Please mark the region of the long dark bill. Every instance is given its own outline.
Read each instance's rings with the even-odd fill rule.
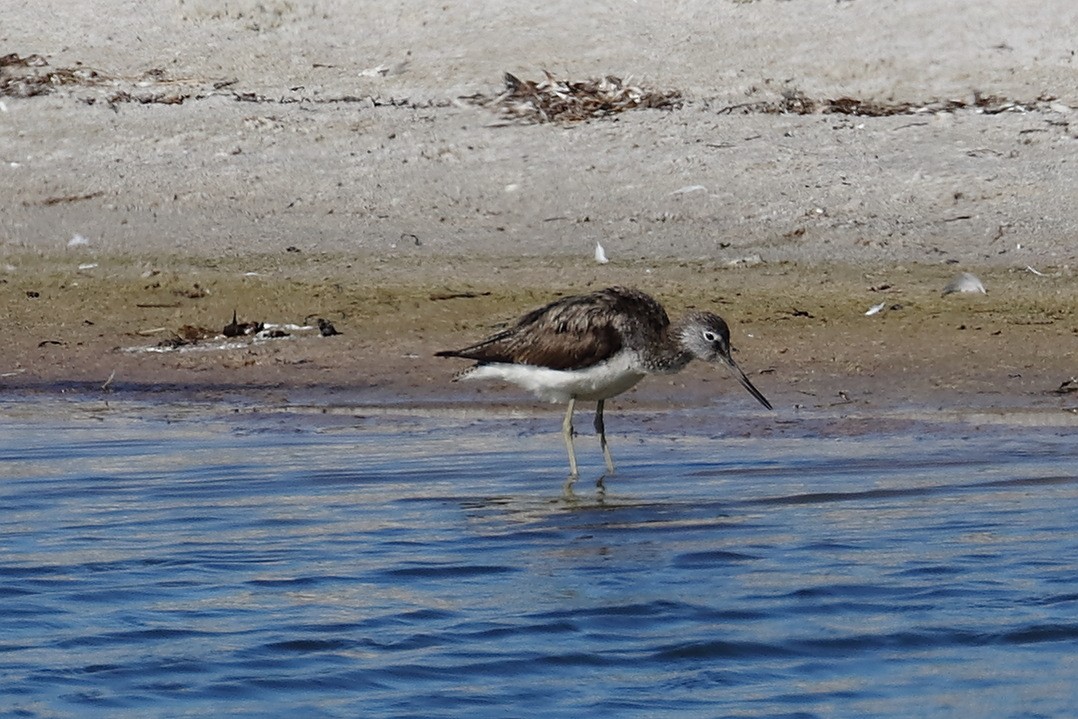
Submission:
[[[745,374],[732,359],[723,358],[735,377],[744,388],[766,408],[772,410],[772,406],[764,396],[751,382]]]

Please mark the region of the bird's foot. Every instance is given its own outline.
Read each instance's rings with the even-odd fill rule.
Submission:
[[[596,491],[597,499],[600,503],[605,499],[606,489],[605,482],[604,482],[606,475],[601,475],[596,482]]]

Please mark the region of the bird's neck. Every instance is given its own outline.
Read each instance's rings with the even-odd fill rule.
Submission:
[[[645,359],[644,365],[649,373],[664,374],[671,374],[679,372],[693,359],[693,355],[681,345],[680,332],[675,328],[667,328],[667,332],[659,346],[651,351]]]

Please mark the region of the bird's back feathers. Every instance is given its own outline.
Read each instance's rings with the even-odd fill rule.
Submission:
[[[612,287],[584,295],[564,297],[527,313],[513,326],[464,349],[438,352],[437,356],[462,357],[482,364],[495,363],[525,364],[559,370],[575,370],[595,365],[608,359],[625,347],[635,349],[660,337],[670,325],[669,318],[659,303],[642,291],[620,287]]]

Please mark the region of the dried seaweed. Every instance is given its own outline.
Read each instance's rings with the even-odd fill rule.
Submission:
[[[116,112],[124,104],[179,105],[220,94],[229,94],[238,102],[285,104],[357,104],[372,107],[401,107],[413,109],[433,109],[453,106],[447,98],[416,101],[406,98],[349,95],[333,96],[310,96],[288,95],[269,97],[234,88],[237,79],[211,81],[194,78],[171,78],[164,69],[152,68],[135,77],[113,76],[77,63],[72,67],[53,68],[44,55],[11,53],[0,57],[0,97],[26,98],[50,94],[59,88],[92,89],[94,93],[80,93],[77,99],[91,106],[101,101]],[[573,123],[608,117],[633,109],[677,109],[686,102],[679,91],[646,89],[612,75],[580,81],[558,79],[545,70],[541,81],[523,80],[509,73],[504,74],[505,89],[496,95],[476,94],[459,99],[494,110],[512,123]],[[877,117],[971,110],[984,114],[1011,112],[1041,112],[1054,109],[1056,98],[1046,93],[1028,101],[1018,101],[990,94],[974,93],[971,98],[917,102],[888,102],[845,96],[827,99],[813,98],[795,88],[788,88],[777,98],[736,104],[718,108],[718,114],[833,114],[864,117]]]
[[[190,92],[173,89],[159,91],[139,92],[140,88],[155,88],[197,84],[199,81],[170,79],[165,70],[153,68],[134,78],[115,77],[77,63],[75,67],[52,68],[45,57],[37,53],[25,56],[12,53],[0,58],[0,97],[30,98],[49,94],[60,87],[85,88],[116,88],[103,98],[107,105],[116,111],[118,104],[128,103],[178,105],[195,96]],[[94,105],[99,98],[91,96],[79,98],[88,105]]]
[[[320,335],[324,337],[335,336],[341,334],[330,321],[323,318],[317,318],[317,324]]]
[[[1078,379],[1071,377],[1061,383],[1057,389],[1051,391],[1052,393],[1062,395],[1076,393],[1078,393]]]
[[[51,68],[47,60],[39,54],[32,54],[24,57],[14,53],[0,57],[0,96],[24,98],[48,94],[58,87],[68,85],[79,85],[83,86],[99,84],[109,79],[97,71],[87,67],[63,68]]]
[[[657,91],[632,85],[613,75],[580,81],[560,80],[544,70],[545,79],[538,82],[520,79],[509,73],[504,74],[505,90],[496,96],[478,94],[462,98],[477,105],[491,108],[511,119],[529,123],[562,122],[579,122],[609,116],[634,109],[672,109],[681,105],[682,95],[676,90]]]
[[[243,103],[289,105],[293,104],[318,105],[357,104],[374,108],[389,107],[412,109],[433,109],[450,107],[454,104],[449,99],[434,99],[416,100],[406,97],[402,98],[367,95],[363,96],[352,95],[330,96],[284,96],[272,97],[248,91],[233,91],[232,96],[235,101]]]
[[[224,336],[229,338],[255,334],[262,331],[265,326],[263,322],[249,322],[239,323],[237,319],[237,313],[234,309],[232,321],[223,328],[222,333]]]
[[[835,114],[866,117],[881,117],[916,114],[928,112],[952,112],[965,109],[973,109],[985,114],[996,114],[1009,111],[1026,112],[1047,110],[1056,97],[1044,93],[1031,101],[1014,101],[1000,96],[975,93],[969,100],[933,100],[919,103],[866,100],[845,96],[834,99],[813,99],[798,90],[783,92],[780,99],[739,104],[724,107],[719,110],[719,114]]]

